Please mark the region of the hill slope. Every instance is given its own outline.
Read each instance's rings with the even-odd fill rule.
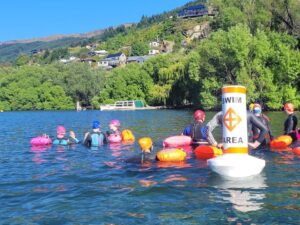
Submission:
[[[0,63],[12,62],[21,54],[30,54],[31,51],[35,49],[44,49],[67,48],[73,46],[80,46],[90,43],[94,41],[100,41],[105,40],[109,37],[117,35],[119,33],[124,33],[124,29],[117,29],[120,28],[129,28],[135,24],[124,24],[117,27],[111,27],[106,29],[89,32],[81,34],[63,35],[53,35],[48,37],[36,38],[24,40],[16,40],[4,42],[0,42]],[[148,17],[143,16],[141,20],[137,25],[138,28],[144,28],[163,21],[171,16],[176,15],[178,11],[187,6],[193,5],[201,3],[206,2],[206,0],[197,0],[186,4],[183,6],[173,10],[161,14]]]

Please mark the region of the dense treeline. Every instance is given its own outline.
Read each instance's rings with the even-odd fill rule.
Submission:
[[[1,86],[0,101],[0,110],[39,110],[62,109],[75,109],[75,101],[79,101],[85,106],[91,104],[92,97],[99,93],[103,85],[104,75],[101,71],[92,70],[88,65],[82,64],[63,65],[59,64],[50,64],[52,65],[38,66],[24,66],[16,68],[6,67],[0,69],[0,82]]]
[[[27,65],[31,60],[22,55],[16,62],[14,67],[1,67],[0,72],[0,109],[4,110],[53,109],[70,109],[75,108],[75,102],[79,101],[84,106],[92,106],[96,108],[103,103],[111,103],[117,100],[138,99],[144,100],[148,105],[169,105],[173,106],[192,105],[208,110],[218,109],[220,105],[221,86],[228,84],[237,84],[246,85],[248,92],[247,98],[249,102],[261,102],[267,110],[280,110],[283,102],[292,101],[296,106],[300,106],[300,61],[299,42],[300,28],[299,24],[300,4],[298,0],[274,0],[270,1],[258,0],[245,1],[235,0],[214,0],[211,4],[218,10],[218,14],[210,23],[213,30],[208,38],[200,40],[195,40],[183,49],[179,43],[184,39],[183,30],[203,20],[184,20],[176,18],[165,18],[161,22],[146,26],[145,17],[142,28],[135,26],[129,29],[120,28],[119,32],[111,30],[106,33],[106,41],[101,43],[100,48],[116,51],[127,45],[131,45],[131,50],[136,54],[141,54],[147,51],[146,43],[158,37],[169,40],[173,40],[177,45],[175,53],[159,55],[148,60],[142,65],[136,64],[129,64],[125,67],[117,68],[110,71],[104,71],[79,63],[75,63],[67,65],[56,64],[55,61],[63,55],[69,55],[68,51],[62,49],[50,53],[37,65]]]

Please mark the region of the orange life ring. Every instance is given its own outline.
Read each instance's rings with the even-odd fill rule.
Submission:
[[[195,150],[194,152],[196,156],[196,158],[201,159],[208,159],[213,158],[219,156],[223,154],[223,152],[222,150],[218,148],[213,146],[208,146],[204,145],[202,146],[198,146]]]
[[[282,135],[278,137],[277,136],[274,140],[273,139],[270,143],[271,148],[279,149],[283,149],[288,147],[292,142],[293,141],[291,137],[288,135]]]
[[[158,152],[156,157],[157,157],[158,160],[164,162],[175,162],[182,161],[186,158],[186,154],[182,149],[176,148],[167,148],[169,149],[164,149]]]

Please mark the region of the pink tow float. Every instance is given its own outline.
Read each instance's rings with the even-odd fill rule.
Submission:
[[[110,143],[120,143],[122,140],[122,136],[118,134],[110,134],[108,137],[109,144]]]
[[[188,136],[179,135],[177,136],[173,136],[166,138],[163,142],[163,146],[166,147],[174,148],[175,147],[187,146],[192,144],[192,138]]]
[[[52,143],[51,139],[47,136],[39,136],[32,138],[30,142],[31,145],[34,146],[41,146],[50,145]]]

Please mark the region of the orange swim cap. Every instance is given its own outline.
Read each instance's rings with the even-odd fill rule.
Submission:
[[[151,138],[147,137],[145,137],[140,139],[139,140],[138,142],[140,147],[142,150],[147,150],[151,148],[153,144]]]
[[[294,105],[293,104],[288,102],[289,103],[285,103],[284,105],[284,109],[289,112],[294,112]]]

